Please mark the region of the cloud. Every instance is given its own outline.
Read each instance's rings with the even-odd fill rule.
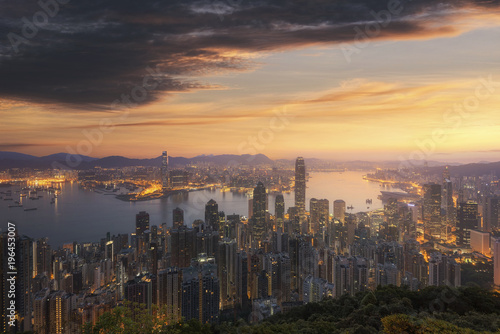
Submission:
[[[19,0],[0,3],[0,98],[27,103],[54,105],[67,109],[103,110],[114,109],[116,100],[133,97],[134,105],[149,104],[166,95],[203,89],[217,89],[218,85],[202,82],[201,78],[211,74],[230,71],[248,71],[256,66],[252,54],[304,47],[311,45],[349,43],[353,42],[358,30],[377,22],[375,14],[388,9],[389,0],[371,0],[339,1],[319,0],[305,1],[265,0],[261,1],[235,0],[204,1],[186,0],[157,1],[105,0],[70,1],[65,5],[60,5],[56,16],[47,17],[47,22],[27,36],[23,32],[41,10],[38,2]],[[383,40],[417,39],[456,35],[471,28],[469,19],[498,20],[499,1],[462,0],[452,1],[419,0],[418,2],[401,1],[401,13],[391,19],[373,38]],[[22,42],[12,44],[13,36],[26,38]]]

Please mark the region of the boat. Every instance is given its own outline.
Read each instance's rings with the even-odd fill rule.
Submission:
[[[24,209],[24,211],[33,211],[38,209],[36,208],[26,208],[28,209]]]
[[[20,204],[16,205],[9,205],[8,207],[10,208],[23,207],[23,205],[18,205]]]
[[[4,201],[13,201],[13,198],[4,198]]]

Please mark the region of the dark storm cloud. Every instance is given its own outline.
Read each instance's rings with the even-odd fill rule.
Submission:
[[[269,51],[325,43],[351,42],[356,34],[355,27],[375,20],[373,13],[387,10],[390,3],[397,0],[327,0],[261,1],[239,0],[193,1],[71,0],[48,1],[7,0],[0,2],[0,98],[86,109],[109,109],[123,94],[140,96],[134,104],[147,104],[165,94],[213,87],[195,80],[201,76],[220,71],[240,71],[252,68],[253,64],[242,58],[223,52],[232,50],[249,51]],[[447,33],[444,27],[441,31],[428,27],[429,22],[452,14],[454,9],[469,7],[498,8],[498,1],[457,1],[413,0],[399,3],[402,10],[376,37],[381,38]],[[429,13],[424,19],[415,19],[416,14]],[[30,26],[34,20],[42,23],[38,26]]]

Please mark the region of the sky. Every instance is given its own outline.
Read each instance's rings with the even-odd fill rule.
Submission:
[[[426,160],[456,162],[499,161],[500,105],[500,1],[496,0],[329,0],[264,0],[150,1],[112,0],[48,0],[39,3],[25,0],[0,0],[0,151],[15,151],[39,156],[62,152],[99,157],[118,155],[139,158],[157,157],[165,149],[173,156],[190,157],[201,154],[264,154],[274,159],[300,156],[340,160]]]

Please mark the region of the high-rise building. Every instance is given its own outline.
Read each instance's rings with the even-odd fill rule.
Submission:
[[[170,244],[169,251],[171,254],[171,265],[175,267],[183,268],[191,266],[191,260],[197,256],[196,251],[196,244],[197,246],[196,237],[196,231],[183,225],[179,228],[170,230]]]
[[[217,260],[216,258],[218,273],[218,277],[220,285],[220,298],[222,309],[229,309],[235,307],[236,295],[236,285],[237,263],[237,247],[235,240],[228,239],[224,239],[219,242],[219,250]]]
[[[136,236],[140,236],[143,235],[144,231],[149,230],[150,226],[150,217],[148,213],[144,211],[142,211],[137,214],[136,215]]]
[[[278,194],[275,198],[275,215],[276,223],[277,227],[279,227],[283,228],[283,224],[285,211],[285,207],[284,198],[282,194]]]
[[[205,206],[205,222],[206,226],[212,229],[212,231],[218,231],[219,229],[219,216],[218,205],[216,201],[212,199],[210,200],[209,200]]]
[[[342,223],[346,222],[345,221],[345,217],[346,205],[345,201],[341,200],[335,200],[333,206],[333,212],[334,218],[338,220]]]
[[[181,309],[182,317],[187,321],[192,319],[196,319],[203,323],[213,323],[218,321],[219,313],[219,302],[220,298],[219,283],[217,276],[217,265],[207,262],[199,262],[197,266],[193,266],[183,269],[182,281],[182,305]]]
[[[453,257],[444,255],[440,253],[436,252],[431,254],[431,257],[429,261],[429,277],[428,284],[432,286],[442,286],[444,285],[456,287],[461,287],[461,268],[460,264],[455,261]]]
[[[489,255],[490,253],[490,233],[476,230],[471,230],[470,233],[470,245],[472,250],[476,252],[478,252],[484,255]]]
[[[254,241],[261,242],[263,241],[268,229],[267,228],[266,216],[267,198],[266,189],[262,182],[259,182],[254,189],[253,194],[253,207],[252,228],[253,232],[252,237]]]
[[[467,201],[469,202],[459,204],[458,212],[457,217],[458,222],[457,226],[458,234],[458,243],[466,246],[470,245],[470,236],[471,230],[475,230],[479,229],[480,223],[480,219],[478,211],[478,204],[473,201]]]
[[[426,239],[434,239],[441,240],[443,236],[442,235],[441,200],[441,185],[437,184],[425,184],[423,187],[424,196],[423,205],[423,210],[424,232]]]
[[[494,283],[496,286],[500,286],[500,239],[496,239],[492,246],[493,250],[494,266]]]
[[[295,207],[297,207],[300,216],[305,215],[306,185],[306,175],[304,159],[301,157],[297,157],[295,165]]]
[[[184,224],[184,211],[178,207],[173,210],[173,228],[178,228]]]
[[[158,295],[159,306],[162,311],[164,311],[167,318],[168,323],[175,323],[181,320],[181,293],[182,275],[180,270],[176,267],[170,267],[159,272],[158,277],[158,289],[159,297]]]
[[[170,188],[169,176],[169,172],[168,167],[169,161],[167,151],[164,151],[162,154],[162,159],[161,176],[162,186],[165,190],[166,189]]]
[[[455,218],[456,214],[454,202],[453,197],[453,186],[450,175],[449,170],[447,165],[443,173],[442,204],[443,209],[444,207],[445,214],[444,218],[447,226],[451,227],[455,226]]]
[[[327,226],[329,219],[329,201],[326,199],[320,199],[312,198],[310,201],[310,226],[309,233],[315,234],[319,232],[322,227]]]
[[[485,199],[484,218],[484,222],[483,231],[487,232],[491,232],[493,228],[499,228],[500,226],[499,222],[500,222],[500,196],[490,196]]]
[[[157,278],[153,277],[155,275],[146,274],[137,276],[133,279],[129,281],[125,284],[124,290],[125,294],[125,299],[133,303],[141,304],[149,310],[150,310],[153,303],[153,284],[152,280]]]

